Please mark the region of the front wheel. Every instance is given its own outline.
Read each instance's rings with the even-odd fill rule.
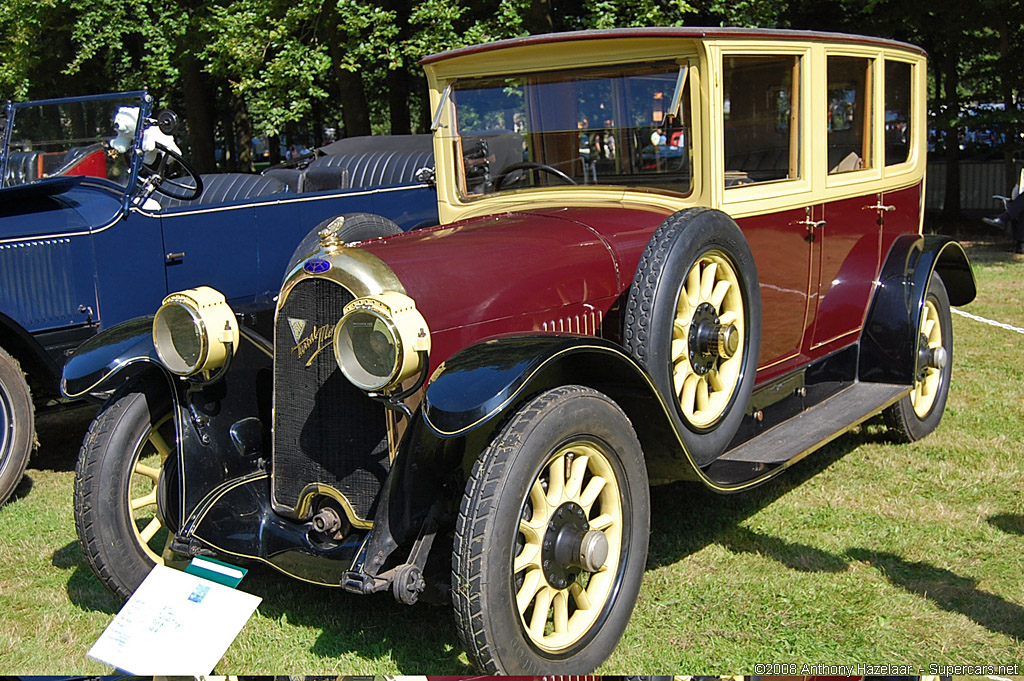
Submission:
[[[941,278],[937,273],[932,273],[922,307],[918,335],[914,386],[911,392],[884,412],[887,423],[897,439],[903,442],[911,442],[921,439],[933,431],[940,423],[948,395],[951,375],[953,346],[952,325],[949,298]]]
[[[74,504],[76,527],[82,551],[97,577],[120,598],[127,600],[156,564],[163,564],[163,553],[172,537],[165,526],[157,505],[158,486],[166,460],[175,455],[176,433],[170,398],[166,391],[147,387],[115,397],[95,418],[84,439],[76,469]]]
[[[473,663],[488,674],[586,673],[610,656],[626,627],[638,593],[646,559],[649,527],[649,492],[644,457],[631,424],[619,407],[603,394],[577,385],[550,390],[521,407],[480,455],[467,484],[456,527],[453,561],[453,599],[459,634]]]
[[[0,504],[4,503],[14,491],[22,477],[27,465],[34,444],[34,409],[28,385],[17,361],[0,347]]]

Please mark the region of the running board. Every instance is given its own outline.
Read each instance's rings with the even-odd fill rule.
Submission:
[[[910,391],[910,386],[903,385],[872,383],[855,383],[825,400],[729,451],[716,460],[741,463],[779,464],[806,453],[823,445],[895,402]]]

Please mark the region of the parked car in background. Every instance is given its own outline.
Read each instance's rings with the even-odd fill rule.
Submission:
[[[115,391],[91,427],[76,470],[75,508],[80,544],[97,576],[119,596],[128,597],[155,563],[206,553],[231,561],[267,564],[298,579],[361,595],[389,591],[401,602],[450,601],[469,660],[488,674],[587,674],[614,650],[629,620],[646,565],[651,484],[687,480],[727,494],[763,483],[868,418],[882,413],[899,439],[922,439],[939,424],[950,388],[952,357],[951,307],[972,301],[976,286],[963,247],[947,237],[922,234],[927,72],[923,50],[890,40],[824,33],[714,28],[656,28],[539,35],[464,48],[425,58],[433,115],[439,227],[352,243],[325,228],[294,261],[280,291],[272,340],[240,325],[223,295],[208,287],[174,293],[151,317],[129,322],[89,340],[65,367],[63,388],[71,396]]]
[[[432,188],[414,179],[417,169],[433,166],[430,136],[345,139],[322,149],[299,165],[270,171],[265,176],[231,173],[198,176],[173,145],[174,116],[162,115],[163,133],[151,115],[152,100],[144,91],[8,104],[0,153],[0,503],[8,498],[22,476],[34,441],[33,412],[59,399],[59,376],[69,352],[102,329],[151,311],[170,292],[205,283],[220,288],[240,314],[266,313],[268,329],[274,302],[289,256],[305,235],[319,224],[343,213],[364,212],[384,216],[360,227],[349,221],[349,236],[366,237],[436,223],[436,197]]]

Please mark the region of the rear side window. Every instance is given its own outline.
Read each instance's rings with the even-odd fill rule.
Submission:
[[[800,156],[799,57],[787,55],[759,55],[755,56],[725,56],[723,60],[723,95],[725,186],[730,187],[759,182],[795,179],[799,177]]]
[[[827,127],[828,151],[828,166],[830,174],[847,172],[873,167],[872,148],[873,110],[870,94],[873,90],[873,63],[871,59],[856,57],[830,56],[827,61],[828,95]]]
[[[909,155],[909,141],[911,137],[912,70],[913,66],[909,63],[886,60],[885,68],[885,165],[889,166],[907,162]]]

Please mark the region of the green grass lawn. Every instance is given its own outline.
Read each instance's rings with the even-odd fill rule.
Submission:
[[[653,490],[650,556],[639,601],[622,642],[601,673],[752,673],[757,663],[1016,663],[1024,657],[1024,335],[956,316],[952,393],[939,431],[914,445],[893,445],[876,418],[806,459],[777,480],[745,494],[721,497],[693,484],[677,484]],[[43,418],[39,426],[41,448],[15,498],[0,510],[0,672],[34,674],[102,673],[110,669],[84,655],[120,606],[90,573],[75,538],[71,501],[75,452],[89,420],[88,411]],[[398,605],[390,595],[359,597],[299,583],[268,570],[253,570],[240,587],[265,599],[216,669],[221,674],[255,673],[470,674],[448,608]],[[965,310],[1024,328],[1024,259],[989,243],[969,245],[979,284],[979,298]],[[153,650],[153,656],[172,655],[172,650]]]

